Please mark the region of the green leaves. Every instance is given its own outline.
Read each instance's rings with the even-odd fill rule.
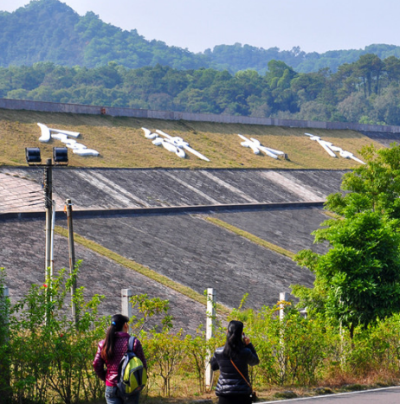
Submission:
[[[167,331],[172,328],[172,316],[168,314],[169,308],[169,300],[162,300],[157,297],[153,298],[149,298],[147,294],[133,296],[130,300],[133,309],[137,308],[139,314],[132,316],[130,321],[132,329],[137,333],[141,332],[146,325],[148,329],[148,322],[154,315],[161,324],[164,331]],[[153,326],[153,331],[155,331],[157,327],[157,322]]]
[[[344,217],[328,220],[321,225],[326,227],[314,231],[315,242],[327,242],[331,248],[326,254],[321,255],[308,251],[302,251],[294,258],[299,264],[310,268],[316,275],[314,290],[297,287],[294,291],[304,304],[326,314],[328,318],[338,323],[352,331],[359,325],[364,328],[400,311],[400,243],[399,220],[400,172],[398,168],[400,159],[400,146],[393,146],[389,149],[376,150],[372,146],[364,149],[362,154],[367,164],[359,167],[352,172],[345,174],[342,185],[345,194],[336,193],[328,196],[326,208]]]

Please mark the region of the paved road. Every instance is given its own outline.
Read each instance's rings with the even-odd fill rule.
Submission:
[[[264,402],[267,404],[276,403],[289,403],[294,404],[298,403],[307,404],[400,404],[400,387],[391,387],[389,388],[383,388],[359,392],[347,393],[318,397],[296,399]]]

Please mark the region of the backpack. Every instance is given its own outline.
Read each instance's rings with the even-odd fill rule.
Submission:
[[[128,344],[128,349],[120,361],[118,372],[117,386],[119,394],[122,398],[127,398],[139,393],[144,388],[147,381],[147,372],[143,365],[142,361],[137,357],[133,350],[134,343],[136,338],[130,336]]]

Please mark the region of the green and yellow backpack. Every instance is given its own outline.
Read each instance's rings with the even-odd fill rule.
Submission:
[[[136,338],[130,336],[128,344],[128,350],[122,358],[119,365],[118,378],[117,386],[119,391],[119,395],[123,398],[130,397],[140,392],[144,388],[147,381],[147,372],[141,360],[137,357],[133,351],[134,342]]]

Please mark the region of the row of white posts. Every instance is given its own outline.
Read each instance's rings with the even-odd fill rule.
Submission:
[[[208,341],[213,337],[216,324],[216,295],[213,288],[209,288],[207,289],[206,334],[206,340]],[[133,289],[121,289],[121,313],[130,318],[132,317],[132,306],[129,299],[134,295]],[[212,387],[213,373],[209,362],[213,353],[209,352],[206,360],[205,381],[206,388]],[[280,319],[284,319],[284,312],[285,304],[282,302],[289,302],[290,294],[286,292],[279,294],[280,305]],[[0,309],[5,304],[6,300],[9,296],[9,290],[5,285],[3,292],[0,296]],[[0,364],[0,370],[2,369],[1,362]],[[5,323],[9,320],[4,319]],[[0,381],[1,379],[1,373],[0,375]]]
[[[207,288],[207,300],[206,323],[206,341],[210,340],[214,335],[214,331],[216,323],[215,321],[216,317],[216,296],[213,288]],[[134,295],[133,289],[121,289],[121,314],[126,316],[130,318],[132,317],[132,306],[130,302],[130,298]],[[213,353],[209,351],[206,360],[205,383],[206,387],[210,388],[212,384],[213,374],[210,364],[210,360]]]
[[[214,288],[208,288],[207,291],[206,325],[206,340],[208,341],[213,337],[216,324],[216,294]],[[130,299],[134,294],[132,289],[121,289],[121,296],[122,314],[130,318],[132,315],[132,306],[130,303]],[[210,361],[213,354],[212,352],[208,352],[206,359],[205,378],[205,385],[208,389],[212,387],[213,379],[213,372],[210,365]],[[285,302],[290,301],[290,294],[287,292],[283,292],[279,294],[279,316],[282,321],[284,317]]]

